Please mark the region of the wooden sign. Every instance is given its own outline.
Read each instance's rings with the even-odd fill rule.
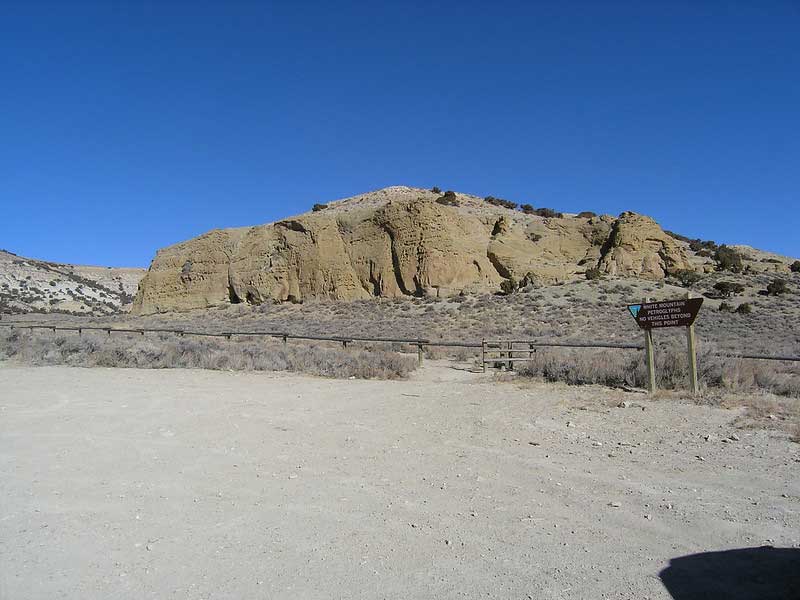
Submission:
[[[668,327],[687,327],[693,325],[703,302],[703,298],[688,298],[666,301],[628,305],[628,310],[641,328],[647,330]]]

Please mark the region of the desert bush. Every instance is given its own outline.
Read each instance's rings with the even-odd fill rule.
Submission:
[[[733,307],[729,304],[728,303],[724,301],[720,303],[718,310],[721,312],[733,312]]]
[[[318,212],[324,210],[328,208],[328,205],[326,204],[315,203],[312,208],[313,213],[314,212]]]
[[[534,214],[535,210],[535,208],[530,204],[525,203],[527,204],[522,204],[520,205],[520,209],[523,213],[528,214]]]
[[[714,253],[714,259],[717,263],[718,269],[724,271],[731,271],[737,273],[743,271],[743,262],[742,255],[734,249],[723,244],[716,249]]]
[[[208,339],[179,338],[162,336],[145,338],[116,335],[110,338],[68,335],[57,336],[37,333],[23,334],[15,331],[10,333],[0,333],[0,357],[34,365],[61,365],[93,367],[172,368],[196,368],[220,370],[292,371],[337,378],[393,379],[405,377],[416,368],[416,358],[384,350],[344,349],[321,344],[265,342],[248,339],[227,341]]]
[[[515,292],[519,287],[517,280],[513,276],[502,281],[500,286],[502,294],[509,295]]]
[[[702,277],[700,274],[693,270],[689,269],[682,269],[684,270],[679,270],[674,273],[674,276],[683,287],[689,287],[693,285],[699,281]]]
[[[751,314],[752,312],[752,308],[751,304],[747,303],[742,303],[737,307],[735,312],[739,314]]]
[[[595,267],[585,270],[585,276],[587,280],[594,280],[598,279],[603,275],[599,268]]]
[[[744,285],[732,282],[724,281],[716,282],[713,287],[719,292],[719,294],[726,298],[743,292],[745,289]]]
[[[486,202],[492,205],[507,208],[513,210],[517,208],[517,203],[507,200],[499,198],[492,196],[488,196],[484,198]]]
[[[669,230],[664,230],[664,233],[673,238],[674,239],[678,239],[676,240],[687,242],[691,244],[692,240],[690,238]]]
[[[538,279],[534,272],[527,272],[522,278],[517,285],[518,290],[530,291],[538,286]]]
[[[546,349],[535,352],[531,361],[522,363],[516,370],[522,377],[535,377],[554,382],[564,382],[571,385],[600,384],[615,387],[628,386],[643,387],[648,377],[639,352],[625,351],[614,355],[601,351],[590,350]]]
[[[596,212],[590,211],[583,211],[579,213],[578,212],[577,217],[582,218],[593,218],[597,216]]]
[[[553,209],[549,208],[540,208],[535,210],[535,214],[541,217],[550,218],[559,218],[563,217],[563,213],[558,212]]]
[[[439,187],[435,186],[434,185],[431,189],[431,192],[437,194],[441,194],[441,190]]]
[[[788,290],[785,280],[778,278],[769,283],[766,290],[769,295],[780,295],[786,293]]]
[[[459,204],[455,192],[448,190],[440,197],[436,199],[437,203],[450,206],[458,206]]]
[[[790,271],[794,273],[800,273],[800,260],[795,260],[790,266]]]
[[[710,256],[712,252],[716,251],[718,247],[714,241],[707,240],[703,241],[699,239],[694,239],[689,241],[689,246],[692,251],[699,253],[702,251],[707,251],[709,256]]]
[[[539,234],[531,232],[529,232],[528,234],[527,232],[527,237],[530,241],[535,243],[541,240],[542,236]]]
[[[795,398],[800,397],[800,371],[785,367],[780,363],[741,359],[733,357],[727,358],[717,358],[710,362],[707,378],[715,386],[734,393],[751,393],[759,390],[764,391],[780,396]]]

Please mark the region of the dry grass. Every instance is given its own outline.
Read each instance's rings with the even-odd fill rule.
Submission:
[[[425,356],[435,360],[437,359],[450,360],[458,362],[479,362],[480,352],[480,348],[450,347],[427,346],[425,349]]]
[[[163,334],[143,338],[137,335],[116,334],[108,339],[105,335],[57,335],[46,333],[0,332],[0,358],[35,365],[54,365],[151,368],[196,368],[220,370],[292,371],[337,378],[394,379],[406,377],[417,365],[416,357],[378,349],[357,349],[347,350],[322,344],[282,344],[278,342],[184,338]]]
[[[515,369],[520,376],[541,378],[551,382],[564,382],[571,385],[599,384],[613,387],[644,387],[648,376],[642,362],[641,353],[636,351],[615,351],[611,352],[588,349],[544,349],[536,352],[530,362],[519,363]]]
[[[640,351],[569,349],[538,350],[531,362],[522,363],[517,372],[524,376],[537,377],[550,381],[561,381],[570,384],[599,384],[615,387],[645,387],[647,382],[646,368]],[[794,363],[766,362],[717,356],[715,346],[706,343],[698,350],[698,379],[702,389],[715,389],[736,394],[764,391],[780,396],[800,398],[800,365]],[[656,363],[657,385],[660,389],[686,389],[689,378],[688,362],[685,347],[674,340],[658,346],[655,353]]]
[[[741,428],[764,428],[782,430],[788,433],[791,440],[800,443],[800,402],[795,398],[788,398],[775,396],[767,392],[753,392],[746,394],[723,394],[716,398],[711,397],[713,403],[728,408],[741,408],[745,410],[735,421],[735,425]]]

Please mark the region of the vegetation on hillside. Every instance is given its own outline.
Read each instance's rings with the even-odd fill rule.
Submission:
[[[180,368],[198,368],[219,370],[270,371],[294,371],[329,377],[346,378],[396,379],[406,376],[417,367],[417,357],[379,349],[362,349],[346,350],[321,344],[283,344],[273,341],[268,343],[246,339],[227,341],[209,339],[183,338],[168,334],[146,336],[117,334],[110,338],[101,332],[93,335],[87,331],[82,338],[75,335],[51,335],[47,333],[25,333],[2,330],[0,334],[0,359],[11,359],[25,363],[40,365],[63,365],[91,367]]]
[[[449,206],[458,206],[459,204],[456,195],[454,191],[448,190],[440,197],[436,199],[437,203]]]

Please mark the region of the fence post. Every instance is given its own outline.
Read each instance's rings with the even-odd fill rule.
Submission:
[[[287,335],[283,335],[282,338],[282,340],[284,347],[287,343]]]
[[[653,394],[656,390],[656,381],[654,359],[654,354],[652,334],[652,330],[648,329],[645,332],[645,342],[646,358],[648,374],[648,391]]]
[[[485,373],[486,371],[486,340],[482,338],[481,353],[481,360],[482,372]]]
[[[418,342],[417,346],[418,362],[418,366],[423,366],[424,354],[423,344]]]

